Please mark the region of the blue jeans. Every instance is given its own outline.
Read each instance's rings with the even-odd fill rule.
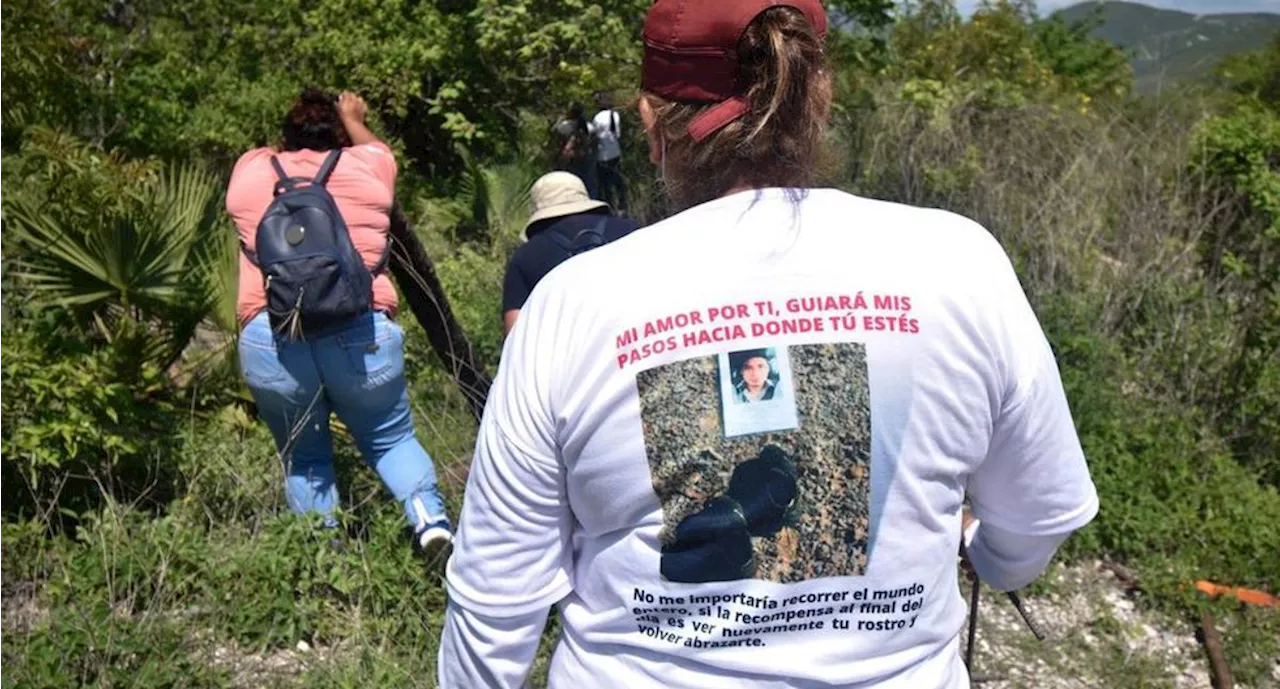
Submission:
[[[447,518],[431,458],[415,436],[404,371],[403,330],[382,312],[371,313],[329,332],[292,341],[277,338],[264,311],[246,324],[239,338],[240,367],[262,416],[274,437],[286,474],[286,494],[289,505],[296,513],[318,512],[332,525],[336,523],[331,515],[338,501],[329,418],[331,410],[348,427],[366,462],[375,469],[395,498],[403,504],[406,518],[415,529]]]

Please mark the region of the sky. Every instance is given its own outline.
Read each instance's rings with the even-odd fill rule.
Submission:
[[[1135,0],[1152,6],[1195,13],[1256,12],[1267,12],[1280,13],[1280,0]],[[1042,15],[1057,9],[1075,4],[1081,0],[1038,0],[1037,5]],[[957,0],[958,7],[967,15],[978,5],[978,0]]]

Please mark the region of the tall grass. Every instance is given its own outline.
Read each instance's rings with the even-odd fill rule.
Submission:
[[[1163,101],[1128,104],[1088,112],[1037,105],[994,110],[962,105],[930,109],[884,97],[880,107],[846,123],[849,138],[858,143],[846,184],[860,193],[907,203],[946,208],[973,218],[988,228],[1010,252],[1033,305],[1054,294],[1091,305],[1089,336],[1118,343],[1137,377],[1129,382],[1131,394],[1195,406],[1212,419],[1224,415],[1236,402],[1222,387],[1244,350],[1248,323],[1232,317],[1239,293],[1206,270],[1206,242],[1238,219],[1239,208],[1197,164],[1208,153],[1196,147],[1196,132],[1214,112],[1210,102],[1178,93]],[[1233,423],[1246,425],[1258,419],[1240,418]]]

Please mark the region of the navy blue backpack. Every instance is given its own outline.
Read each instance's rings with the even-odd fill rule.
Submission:
[[[256,231],[256,252],[244,247],[245,255],[263,272],[269,317],[274,330],[292,339],[326,329],[370,311],[373,297],[372,278],[384,268],[388,254],[386,250],[374,269],[367,268],[351,240],[348,229],[335,201],[325,186],[339,159],[342,150],[333,150],[327,156],[312,179],[288,176],[276,157],[270,158],[278,178],[274,190],[274,199],[265,211]]]
[[[571,257],[590,250],[602,245],[609,241],[605,234],[605,229],[608,223],[609,215],[604,215],[592,226],[578,232],[571,240],[553,229],[546,233],[563,250]]]

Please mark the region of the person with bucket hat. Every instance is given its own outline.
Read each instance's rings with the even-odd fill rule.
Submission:
[[[832,88],[824,60],[827,16],[817,0],[655,0],[646,14],[639,115],[674,215],[562,265],[541,281],[509,336],[478,435],[453,554],[445,570],[449,597],[436,668],[441,687],[521,687],[528,680],[551,605],[558,606],[561,633],[549,665],[547,686],[697,689],[869,688],[962,689],[971,685],[959,644],[966,612],[956,565],[965,503],[980,522],[966,548],[972,568],[989,585],[1013,591],[1040,575],[1063,540],[1092,520],[1100,508],[1053,353],[1004,250],[984,227],[957,214],[863,198],[817,184]],[[767,402],[735,403],[731,352],[772,349],[788,389]]]
[[[628,234],[640,226],[634,220],[613,215],[607,202],[590,199],[582,180],[570,172],[556,171],[542,176],[532,186],[530,192],[531,215],[525,226],[523,233],[527,241],[516,250],[508,263],[503,288],[502,308],[505,334],[512,329],[523,305],[538,282],[555,267],[572,256]]]

